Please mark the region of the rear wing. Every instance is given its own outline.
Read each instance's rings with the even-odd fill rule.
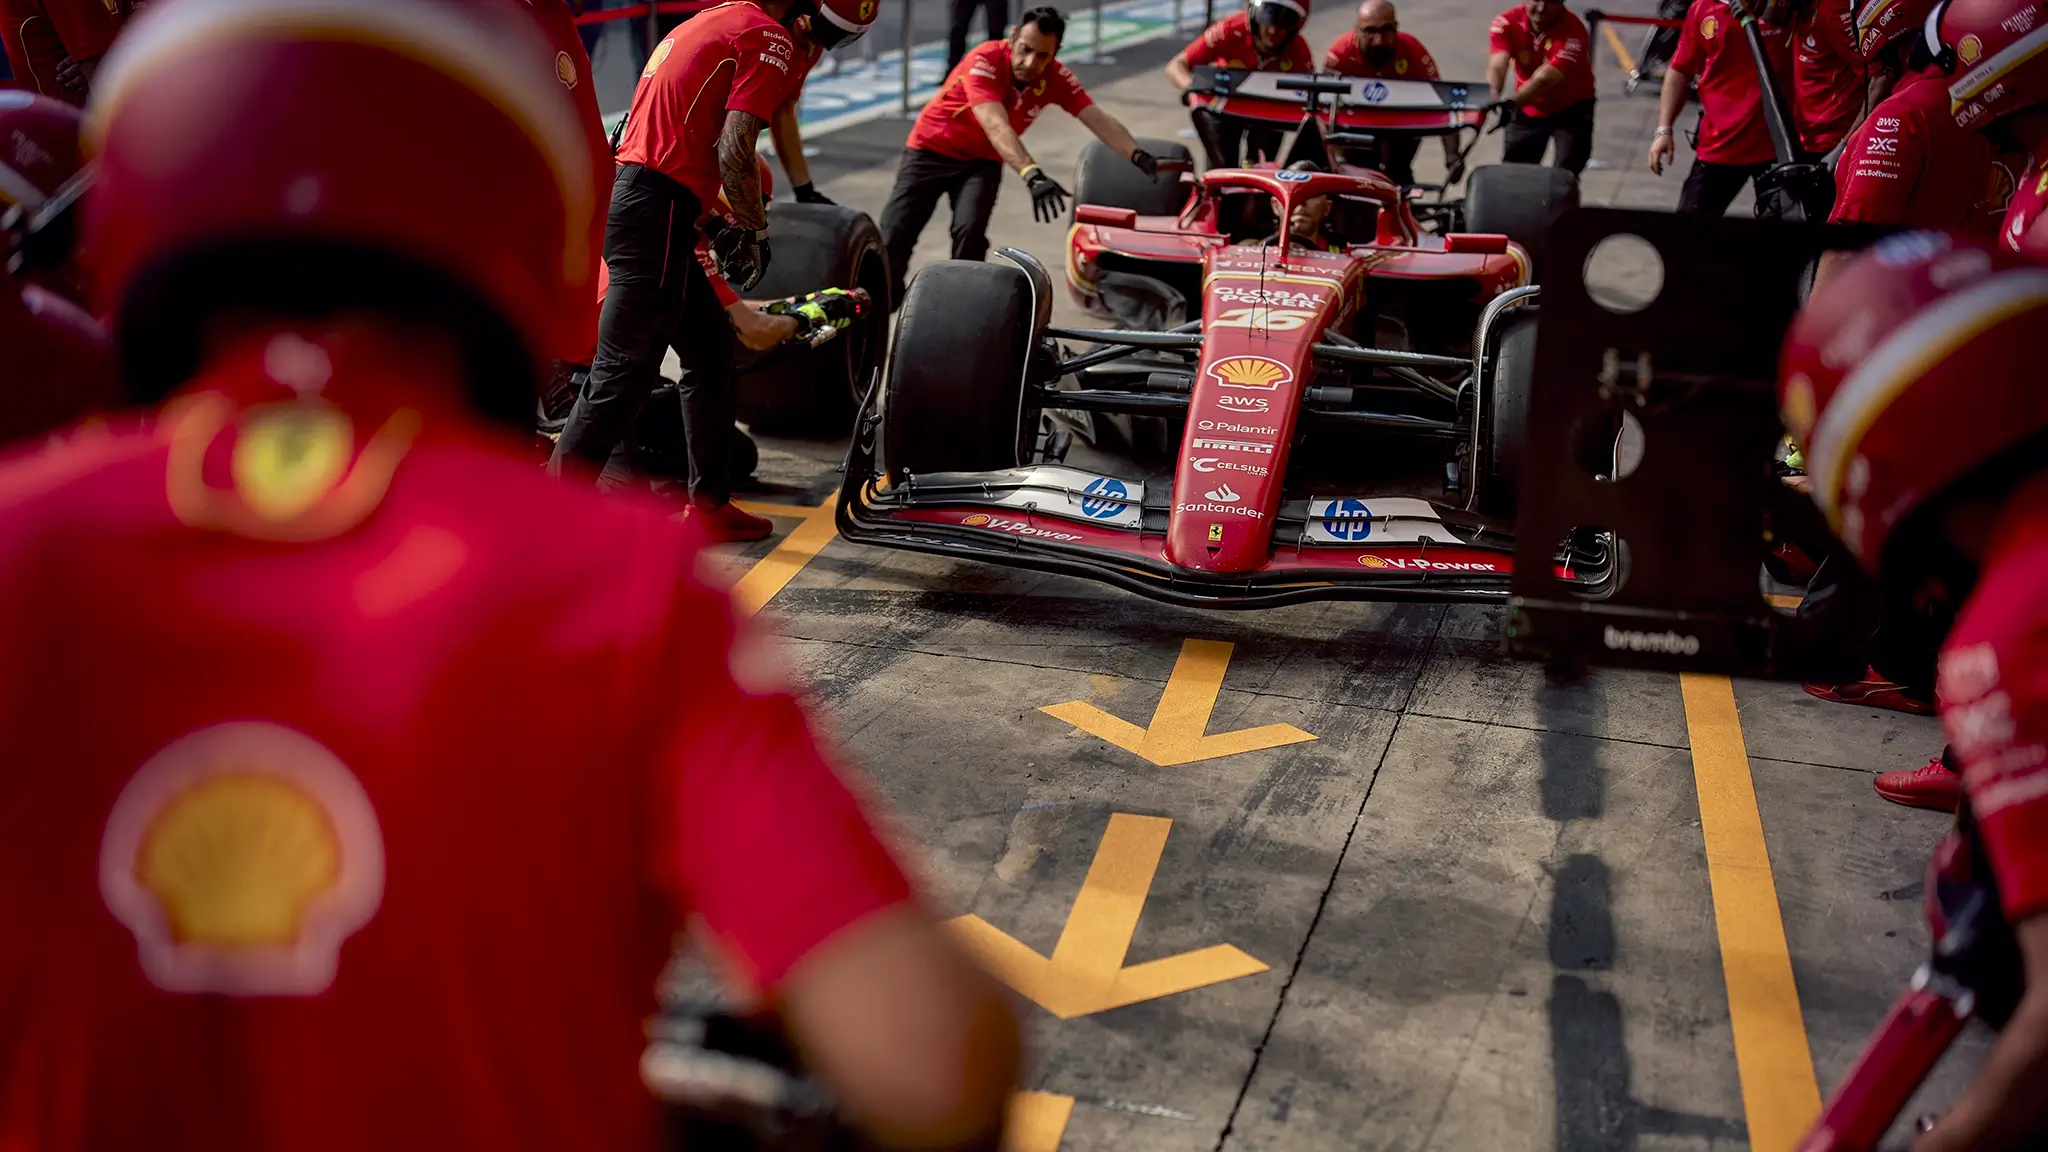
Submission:
[[[1417,80],[1383,80],[1319,73],[1314,75],[1206,66],[1194,67],[1189,93],[1223,112],[1262,119],[1286,116],[1296,120],[1304,110],[1329,112],[1335,128],[1395,132],[1438,133],[1483,125],[1490,89],[1485,83]]]
[[[1782,436],[1775,391],[1779,347],[1822,250],[1866,245],[1881,230],[1581,208],[1563,216],[1551,230],[1516,528],[1517,550],[1505,645],[1512,655],[1568,667],[1595,664],[1817,680],[1855,677],[1865,669],[1873,593],[1858,575],[1823,604],[1803,610],[1765,598],[1764,558],[1780,541],[1805,541],[1808,552],[1824,551],[1830,538],[1809,500],[1774,474],[1773,450]],[[1596,248],[1629,233],[1653,246],[1662,265],[1661,289],[1633,312],[1602,305],[1586,281],[1602,279]],[[1586,528],[1614,533],[1625,570],[1600,599],[1584,599],[1555,579],[1544,560],[1555,541]],[[1616,482],[1615,435],[1626,412],[1642,429],[1641,453],[1634,470]]]

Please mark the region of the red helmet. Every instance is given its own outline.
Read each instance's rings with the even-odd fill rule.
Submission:
[[[80,167],[80,140],[84,114],[71,104],[18,90],[0,90],[0,209],[21,204],[33,210],[75,175]]]
[[[1285,44],[1302,29],[1309,14],[1309,0],[1251,0],[1248,6],[1249,20],[1254,31],[1264,27],[1271,27],[1282,33],[1281,43]]]
[[[1813,296],[1791,326],[1781,359],[1780,407],[1789,431],[1804,444],[1812,495],[1839,536],[1873,573],[1903,524],[1960,480],[2048,432],[2048,390],[2038,386],[2039,334],[2048,323],[2048,271],[1974,241],[1926,231],[1891,236],[1839,268]],[[1894,565],[1905,557],[1892,547]]]
[[[114,406],[119,396],[111,339],[97,321],[69,301],[41,287],[24,281],[0,279],[0,368],[0,444],[48,433],[90,412]]]
[[[1909,34],[1917,34],[1938,0],[1849,0],[1848,41],[1865,63],[1872,61],[1890,44]]]
[[[821,48],[827,51],[856,42],[871,29],[878,16],[879,0],[805,0],[791,22],[799,24],[808,37]]]
[[[216,311],[309,317],[366,308],[445,327],[462,340],[478,406],[495,416],[529,421],[533,387],[548,356],[570,342],[593,288],[589,225],[596,188],[586,139],[532,20],[508,6],[435,0],[184,0],[150,9],[127,29],[96,80],[86,139],[100,164],[86,218],[94,288],[121,344],[130,391],[145,403],[160,398],[199,367],[204,322]]]
[[[2048,5],[2035,0],[1943,0],[1924,21],[1925,49],[1950,77],[1951,110],[1960,126],[1976,129],[2048,100],[2048,22]]]

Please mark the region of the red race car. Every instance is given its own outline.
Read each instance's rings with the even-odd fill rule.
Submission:
[[[944,261],[927,266],[912,282],[898,318],[892,359],[861,407],[837,516],[841,535],[859,542],[1087,576],[1173,603],[1246,608],[1325,598],[1505,600],[1513,558],[1512,521],[1537,321],[1526,256],[1502,234],[1426,234],[1397,188],[1377,172],[1221,169],[1183,183],[1188,202],[1176,217],[1084,204],[1070,240],[1070,275],[1079,291],[1118,259],[1175,278],[1200,299],[1200,318],[1144,330],[1052,328],[1052,278],[1033,256],[1002,248],[1002,263]],[[1154,418],[1171,446],[1156,468],[1068,466],[1072,438],[1048,414]],[[1555,556],[1559,577],[1594,596],[1614,578],[1612,550],[1599,534],[1573,534]],[[1323,212],[1315,246],[1289,234],[1298,209]],[[1437,352],[1390,346],[1404,341],[1439,344]]]

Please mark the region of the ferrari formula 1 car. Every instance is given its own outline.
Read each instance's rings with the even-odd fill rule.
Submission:
[[[1050,325],[1053,282],[1031,255],[1003,248],[1003,263],[939,262],[924,268],[905,295],[888,370],[862,406],[837,514],[840,533],[860,542],[1089,576],[1169,602],[1246,608],[1319,598],[1505,600],[1515,551],[1511,530],[1537,321],[1524,258],[1504,235],[1424,235],[1397,188],[1376,172],[1225,169],[1204,174],[1179,217],[1146,217],[1127,209],[1080,207],[1072,247],[1175,264],[1200,300],[1200,318],[1165,330],[1056,329]],[[1062,437],[1044,433],[1048,410],[1162,416],[1180,428],[1170,471],[1149,477],[1067,467]],[[1610,552],[1596,533],[1563,536],[1555,561],[1560,578],[1595,596],[1615,571]],[[1294,208],[1323,197],[1349,242],[1327,251],[1288,238]],[[1376,335],[1402,325],[1456,349],[1430,352],[1377,346]],[[1418,455],[1434,462],[1406,489],[1388,483],[1392,461]]]

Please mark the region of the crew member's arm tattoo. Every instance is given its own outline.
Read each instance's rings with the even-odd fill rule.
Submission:
[[[717,150],[723,189],[733,217],[742,227],[758,230],[766,227],[765,208],[762,202],[756,155],[756,144],[760,133],[768,125],[762,118],[742,111],[729,111],[717,143]]]

